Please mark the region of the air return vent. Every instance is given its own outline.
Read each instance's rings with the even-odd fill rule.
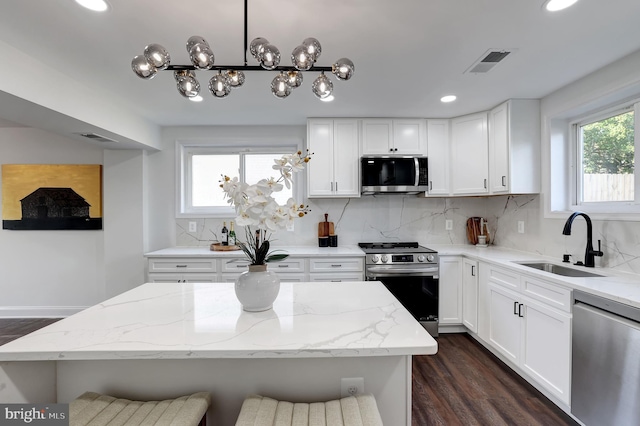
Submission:
[[[509,55],[517,49],[490,49],[482,55],[475,63],[464,72],[467,73],[486,73],[493,69],[497,65],[502,61]]]
[[[84,137],[92,140],[97,142],[106,143],[118,143],[118,141],[114,140],[98,134],[92,133],[75,133],[77,134]]]

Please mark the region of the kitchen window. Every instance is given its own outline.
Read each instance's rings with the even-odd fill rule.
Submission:
[[[278,172],[272,168],[275,159],[299,150],[299,144],[277,146],[255,145],[233,146],[215,144],[189,144],[178,142],[179,197],[177,217],[229,217],[235,215],[235,211],[224,198],[224,194],[219,185],[223,176],[238,177],[241,181],[252,184],[266,177],[271,176],[278,178]],[[272,194],[278,203],[283,204],[290,198],[300,198],[299,191],[300,180],[295,179],[290,189],[285,186],[282,191]]]
[[[640,103],[636,102],[595,114],[573,123],[573,129],[575,137],[575,190],[572,196],[574,210],[579,210],[597,213],[619,213],[636,209],[640,203],[640,191],[634,191],[639,187],[638,176],[635,172],[636,152],[640,152],[635,146],[640,143],[640,138],[636,136],[636,122]]]

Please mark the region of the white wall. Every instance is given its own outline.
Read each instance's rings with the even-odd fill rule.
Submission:
[[[104,231],[22,231],[0,230],[0,316],[54,316],[67,315],[103,300],[108,296],[143,283],[142,228],[142,156],[139,151],[105,152],[99,147],[69,139],[55,134],[32,128],[0,128],[0,164],[103,164],[104,212]]]

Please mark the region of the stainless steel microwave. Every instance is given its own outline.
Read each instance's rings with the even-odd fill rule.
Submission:
[[[365,195],[381,193],[416,193],[428,191],[428,174],[427,157],[423,156],[366,156],[361,158],[361,194]]]

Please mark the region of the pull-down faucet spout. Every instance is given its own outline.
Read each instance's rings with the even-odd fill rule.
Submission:
[[[567,220],[564,226],[562,234],[565,235],[571,235],[571,227],[574,220],[577,216],[583,216],[587,224],[587,243],[585,251],[584,266],[587,267],[595,267],[595,256],[603,257],[603,253],[601,250],[601,242],[602,241],[598,240],[598,250],[594,251],[593,247],[592,234],[592,223],[590,217],[585,213],[577,211],[572,214]],[[578,262],[575,264],[579,264],[582,262]]]

